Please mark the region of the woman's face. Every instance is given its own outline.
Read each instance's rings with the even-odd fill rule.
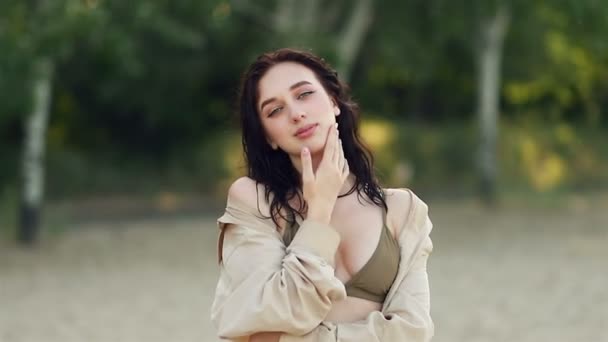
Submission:
[[[300,64],[292,62],[282,62],[270,68],[260,80],[258,84],[259,99],[257,104],[257,110],[269,144],[274,148],[279,148],[291,155],[298,155],[304,146],[308,147],[312,154],[321,152],[324,147],[329,127],[335,125],[335,116],[339,114],[339,108],[317,79],[313,71]]]

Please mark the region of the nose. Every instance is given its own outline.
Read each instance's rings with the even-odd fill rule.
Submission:
[[[294,123],[296,123],[303,119],[305,119],[307,115],[305,111],[303,109],[299,108],[294,108],[294,109],[291,113],[291,118]]]

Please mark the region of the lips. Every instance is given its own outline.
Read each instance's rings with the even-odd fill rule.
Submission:
[[[294,135],[297,136],[305,136],[309,134],[314,131],[314,128],[319,124],[316,123],[312,124],[306,125],[298,129]]]

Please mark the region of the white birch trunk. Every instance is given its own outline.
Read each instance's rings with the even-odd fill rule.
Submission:
[[[292,47],[304,49],[311,48],[314,44],[314,34],[321,29],[320,24],[320,17],[318,12],[320,8],[318,0],[308,0],[304,1],[290,0],[282,0],[277,3],[274,20],[274,29],[279,35],[284,47]]]
[[[477,62],[478,74],[478,114],[480,134],[480,140],[478,160],[481,179],[481,190],[483,198],[490,204],[496,200],[496,185],[498,168],[496,155],[497,151],[498,124],[502,53],[504,40],[508,28],[509,20],[508,8],[502,6],[497,9],[496,14],[481,23],[481,43],[478,50]]]
[[[325,32],[333,22],[331,13],[321,13],[322,7],[319,0],[307,0],[303,1],[293,0],[281,0],[276,3],[276,7],[270,21],[272,29],[278,34],[282,45],[303,48],[309,48],[315,45],[313,32]],[[359,54],[366,36],[372,23],[373,15],[373,0],[358,0],[352,5],[349,1],[340,9],[332,6],[332,12],[343,13],[350,11],[350,15],[339,35],[336,38],[335,50],[338,59],[336,67],[342,80],[348,82],[355,62]],[[265,21],[267,16],[259,14],[264,12],[252,3],[244,0],[234,0],[233,3],[238,10],[248,14],[260,21]]]
[[[40,58],[34,62],[33,68],[32,91],[32,104],[31,111],[26,120],[24,129],[25,133],[22,160],[22,178],[23,182],[20,221],[18,239],[21,243],[29,244],[35,242],[38,230],[40,213],[44,194],[44,157],[46,137],[51,100],[53,64],[49,58]]]
[[[359,54],[366,35],[372,23],[373,15],[373,0],[357,0],[352,7],[350,1],[340,8],[336,6],[330,8],[330,13],[321,13],[322,7],[319,0],[307,0],[303,1],[293,0],[281,0],[276,2],[276,7],[270,21],[272,30],[278,34],[283,46],[290,46],[307,49],[315,45],[313,33],[326,31],[336,18],[331,13],[347,13],[350,9],[350,15],[343,28],[336,38],[335,50],[338,60],[336,66],[342,80],[348,82],[355,62]],[[268,15],[262,15],[264,10],[245,0],[233,0],[233,5],[240,11],[254,17],[261,23],[267,21]]]
[[[349,19],[340,36],[337,41],[337,46],[338,64],[337,69],[343,82],[349,82],[353,65],[360,52],[361,47],[372,22],[373,16],[373,0],[357,0]]]

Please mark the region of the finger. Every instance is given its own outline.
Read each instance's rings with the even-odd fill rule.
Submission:
[[[339,152],[338,159],[338,169],[341,170],[343,169],[345,161],[344,154],[343,146],[342,141],[340,138],[338,141],[338,154]]]
[[[304,147],[301,152],[302,175],[302,181],[303,185],[310,184],[313,180],[314,182],[314,175],[312,167],[312,163],[309,149],[306,147]]]
[[[323,159],[324,161],[329,162],[333,161],[333,154],[335,149],[336,141],[336,130],[335,125],[331,125],[328,131],[326,142],[324,150]]]
[[[342,176],[343,180],[346,180],[348,177],[350,173],[350,169],[348,164],[348,160],[345,159],[344,168],[343,166],[342,172]]]
[[[339,164],[340,146],[338,126],[338,125],[336,122],[335,139],[336,143],[334,147],[333,155],[332,159],[334,163],[334,165],[338,166]]]

